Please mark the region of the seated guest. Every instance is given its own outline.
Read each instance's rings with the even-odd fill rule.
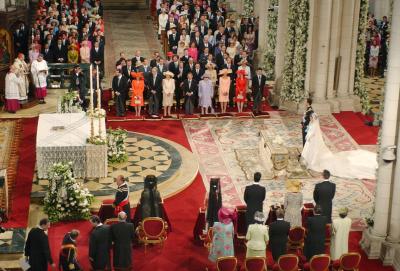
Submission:
[[[86,41],[83,41],[80,50],[81,63],[90,63],[90,52],[89,43],[86,39]]]
[[[265,221],[265,217],[263,213],[257,211],[254,216],[255,223],[248,226],[248,230],[246,236],[246,240],[249,240],[246,244],[247,248],[246,257],[256,257],[254,256],[266,257],[266,249],[269,238],[268,230],[268,226],[264,225]]]
[[[110,232],[110,226],[102,224],[100,218],[96,215],[92,215],[89,220],[93,227],[93,229],[90,234],[89,243],[89,259],[93,270],[110,270],[110,249],[111,245]]]
[[[302,185],[300,181],[296,180],[292,180],[287,182],[287,192],[284,199],[285,215],[284,220],[290,223],[291,227],[303,226],[302,225],[301,209],[303,205],[303,196],[300,190]]]
[[[277,220],[269,225],[269,235],[270,241],[269,243],[274,261],[277,262],[280,256],[286,254],[287,250],[287,246],[288,236],[290,229],[290,223],[283,220],[284,216],[284,212],[281,208],[276,211]]]
[[[304,253],[308,261],[315,255],[321,254],[325,253],[325,244],[326,226],[328,219],[324,216],[321,215],[322,211],[320,206],[316,205],[314,208],[314,216],[308,218],[306,223],[307,235],[305,240]]]
[[[219,222],[215,222],[213,226],[213,235],[212,246],[210,252],[209,257],[208,257],[210,261],[215,262],[220,257],[230,256],[234,256],[234,247],[233,243],[234,231],[233,222],[236,218],[236,214],[228,208],[222,207],[218,212],[218,218]]]
[[[79,235],[79,231],[77,230],[71,230],[73,231],[67,233],[64,237],[62,243],[62,245],[59,257],[59,266],[61,267],[63,271],[82,270],[77,260],[77,250],[76,239]]]
[[[141,218],[142,220],[148,217],[158,217],[163,218],[163,214],[161,206],[162,201],[160,193],[157,189],[157,178],[153,175],[149,175],[145,177],[144,184],[144,190],[142,191],[140,200]]]
[[[221,192],[220,179],[218,178],[211,178],[210,181],[210,185],[209,189],[208,196],[206,195],[205,201],[206,211],[206,229],[208,229],[208,227],[213,227],[213,224],[218,221],[218,212],[219,210],[222,206],[222,197]]]
[[[344,207],[339,209],[339,218],[334,219],[332,223],[331,243],[330,254],[332,260],[336,260],[340,258],[342,254],[348,253],[348,249],[349,233],[351,228],[352,220],[347,216],[348,212],[348,208]]]

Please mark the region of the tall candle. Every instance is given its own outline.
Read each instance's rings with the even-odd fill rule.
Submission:
[[[90,66],[90,112],[93,113],[93,81],[92,77],[93,79],[92,72],[92,63]]]
[[[100,87],[99,72],[99,67],[98,65],[96,66],[97,72],[97,79],[96,77],[97,81],[97,106],[100,111],[101,107],[101,98]]]

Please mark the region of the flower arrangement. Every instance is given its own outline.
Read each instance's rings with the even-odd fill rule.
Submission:
[[[72,162],[68,163],[54,163],[49,172],[49,187],[46,195],[44,199],[44,211],[48,216],[50,221],[54,222],[59,221],[72,220],[87,219],[90,215],[89,207],[93,200],[93,196],[88,189],[83,187],[83,184],[77,181],[73,176],[72,167]]]
[[[107,140],[108,152],[107,150],[108,158],[108,162],[113,164],[115,163],[119,163],[126,162],[128,158],[125,145],[125,140],[127,137],[127,131],[119,128],[114,130],[112,129],[107,130]]]
[[[254,0],[244,0],[243,7],[243,16],[246,17],[251,17],[253,16],[254,8]]]
[[[368,16],[369,0],[361,0],[360,5],[360,11],[358,31],[358,36],[356,52],[355,79],[354,77],[354,94],[360,97],[362,108],[363,113],[368,113],[371,107],[368,95],[368,91],[362,79],[364,78],[364,73],[365,57],[366,45],[365,43],[367,26],[368,22]]]
[[[89,109],[87,113],[88,116],[92,116],[94,118],[99,118],[97,119],[104,118],[106,115],[106,111],[104,109],[100,108],[94,108],[93,113],[89,112],[91,111]]]
[[[268,80],[275,80],[275,63],[276,43],[277,31],[278,13],[275,9],[271,11],[268,11],[267,20],[267,27],[266,31],[267,35],[266,44],[266,49],[264,55],[264,59],[263,68],[266,74]],[[279,0],[270,0],[270,6],[274,7],[279,5]]]
[[[305,83],[306,69],[307,46],[309,19],[309,5],[308,0],[289,0],[288,27],[288,32],[286,44],[285,61],[283,73],[283,80],[281,92],[281,99],[298,103],[306,97]]]
[[[87,139],[87,143],[89,143],[95,145],[105,145],[107,143],[107,139],[105,139],[105,138],[98,135],[92,137],[90,137]]]
[[[62,113],[73,113],[78,111],[79,112],[81,111],[81,107],[79,103],[79,96],[76,91],[72,91],[74,92],[70,92],[66,93],[62,96],[61,96],[59,112]]]

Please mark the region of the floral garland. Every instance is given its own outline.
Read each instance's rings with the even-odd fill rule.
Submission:
[[[107,139],[98,135],[95,136],[87,138],[87,143],[95,145],[105,145],[107,143]]]
[[[92,118],[96,118],[100,119],[105,117],[106,115],[106,111],[104,109],[100,108],[101,109],[97,108],[94,108],[93,113],[91,113],[89,109],[87,112],[87,115],[90,116],[94,117]]]
[[[88,189],[83,187],[83,184],[77,181],[73,176],[72,167],[72,162],[68,163],[54,163],[49,172],[49,188],[44,200],[44,211],[48,216],[50,221],[54,222],[59,221],[72,220],[87,219],[90,215],[89,207],[93,200],[93,196]]]
[[[127,137],[127,131],[118,128],[114,130],[112,129],[107,130],[108,160],[108,162],[113,164],[115,163],[119,163],[126,162],[128,158],[128,156],[126,152],[125,141]]]
[[[288,26],[288,34],[286,44],[285,60],[283,74],[283,80],[281,92],[281,99],[291,101],[298,103],[303,100],[306,96],[305,86],[307,47],[309,16],[309,7],[308,0],[290,0],[289,3]]]
[[[81,111],[81,107],[79,103],[79,96],[76,91],[72,91],[74,92],[69,92],[65,94],[61,97],[60,106],[60,113],[72,113],[76,111]],[[74,105],[77,108],[75,109],[74,110]]]
[[[246,17],[248,18],[253,16],[254,8],[254,0],[244,0],[243,7],[243,13],[244,17]]]
[[[271,11],[268,11],[267,20],[267,27],[266,32],[267,36],[266,45],[266,50],[264,56],[264,63],[263,68],[266,74],[268,80],[275,80],[275,62],[276,46],[277,28],[278,16],[278,12],[274,10]],[[270,0],[270,7],[279,6],[279,0]]]
[[[354,83],[354,94],[360,97],[362,108],[363,113],[368,113],[371,108],[367,89],[363,81],[364,76],[364,72],[365,56],[366,46],[365,42],[368,19],[368,15],[369,1],[367,0],[361,0],[360,5],[360,10],[358,32],[358,36],[356,54],[355,74]]]

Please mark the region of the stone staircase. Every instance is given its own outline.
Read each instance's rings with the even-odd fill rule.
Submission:
[[[149,6],[148,1],[150,0],[102,0],[103,6],[105,10],[141,10],[148,9]]]

